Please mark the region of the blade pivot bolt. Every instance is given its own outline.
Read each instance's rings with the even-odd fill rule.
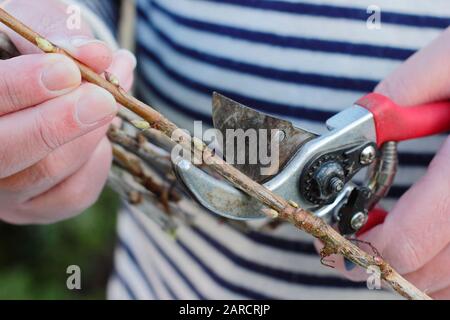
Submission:
[[[366,165],[370,164],[374,161],[376,156],[376,151],[375,149],[371,144],[363,149],[360,155],[360,163],[364,165]]]
[[[352,218],[350,222],[352,228],[357,231],[358,230],[367,222],[367,216],[365,213],[361,212],[357,212]]]

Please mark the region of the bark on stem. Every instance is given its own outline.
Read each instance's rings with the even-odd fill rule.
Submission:
[[[133,154],[130,154],[124,150],[113,144],[113,154],[117,162],[127,171],[146,189],[154,194],[165,202],[170,201],[179,201],[181,197],[170,185],[166,185],[162,183],[157,182],[153,177],[146,173],[144,166],[141,159]]]
[[[217,172],[235,186],[263,203],[268,207],[278,212],[278,217],[290,222],[300,229],[314,236],[322,241],[325,246],[321,253],[322,257],[332,254],[340,254],[360,266],[366,268],[377,265],[381,271],[381,276],[396,292],[409,299],[431,299],[426,295],[402,277],[380,257],[371,255],[365,252],[339,234],[334,229],[319,218],[300,208],[295,208],[291,203],[252,180],[217,156],[202,142],[191,138],[188,134],[178,134],[176,139],[173,139],[173,132],[179,128],[151,107],[129,95],[118,85],[113,81],[109,81],[72,57],[68,53],[52,44],[42,36],[35,32],[0,8],[0,21],[29,41],[37,46],[47,53],[57,53],[64,54],[74,60],[79,67],[84,80],[95,84],[109,91],[115,98],[117,102],[143,118],[153,128],[162,132],[176,143],[191,151],[193,146],[203,157],[204,163]]]

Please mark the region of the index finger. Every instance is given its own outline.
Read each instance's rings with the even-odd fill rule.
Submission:
[[[408,190],[399,200],[394,208],[388,215],[384,223],[365,234],[362,238],[370,242],[381,251],[383,257],[401,273],[407,273],[415,271],[427,263],[450,243],[450,162],[450,137],[449,137],[430,165],[425,175]]]

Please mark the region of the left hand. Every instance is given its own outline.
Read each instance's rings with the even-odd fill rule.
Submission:
[[[112,159],[111,146],[106,136],[106,131],[118,108],[111,94],[100,87],[82,82],[78,68],[67,58],[58,54],[45,54],[10,29],[0,25],[1,29],[9,36],[22,55],[16,58],[0,61],[0,221],[16,224],[50,223],[69,218],[82,212],[96,201],[107,179]],[[113,52],[105,43],[95,39],[87,23],[83,22],[80,29],[68,29],[66,22],[68,16],[65,3],[58,0],[11,0],[1,2],[1,6],[24,23],[70,53],[74,57],[99,73],[106,70],[116,75],[125,90],[129,89],[133,81],[133,70],[137,62],[132,54],[124,50]]]
[[[450,139],[448,137],[432,161],[425,175],[410,188],[399,200],[384,222],[362,235],[359,239],[370,242],[373,246],[379,250],[384,259],[388,262],[408,280],[435,299],[450,299]],[[450,27],[428,46],[415,54],[376,87],[376,92],[386,95],[401,105],[414,105],[450,99]],[[348,278],[359,281],[367,279],[368,274],[359,267],[347,272],[344,266],[343,259],[336,259],[338,269],[342,271]]]

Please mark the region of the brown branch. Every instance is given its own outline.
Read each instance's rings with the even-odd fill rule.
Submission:
[[[145,166],[140,158],[137,157],[133,154],[129,153],[116,145],[113,145],[113,154],[116,162],[133,176],[137,182],[143,186],[143,187],[157,196],[160,201],[168,211],[168,202],[173,201],[177,202],[181,199],[180,195],[176,193],[176,192],[172,186],[162,183],[157,182],[156,179],[147,173]]]
[[[430,299],[427,295],[408,282],[401,276],[386,262],[379,257],[368,254],[347,240],[322,220],[285,199],[252,180],[217,156],[201,141],[186,134],[179,133],[174,141],[190,151],[193,146],[203,157],[204,163],[208,163],[209,167],[217,172],[236,187],[265,204],[268,208],[270,215],[290,222],[300,229],[321,240],[325,246],[321,253],[322,257],[332,254],[341,254],[351,261],[364,268],[375,266],[379,267],[382,277],[396,292],[409,299]],[[160,131],[172,139],[174,131],[178,129],[176,125],[149,106],[129,95],[114,81],[109,81],[97,74],[88,67],[71,56],[63,50],[55,46],[0,8],[0,21],[47,53],[60,53],[69,56],[77,63],[84,79],[109,91],[115,98],[117,102],[143,118],[148,124],[152,128]]]
[[[136,137],[128,134],[124,131],[112,125],[107,134],[110,141],[119,145],[140,158],[157,170],[162,175],[167,176],[172,173],[172,165],[169,154],[162,153],[161,151],[157,150],[157,147],[149,143],[146,138],[140,135]]]
[[[171,212],[176,212],[176,215],[169,215],[165,212],[166,208],[161,204],[160,200],[156,195],[142,187],[129,172],[119,167],[116,166],[109,172],[108,185],[123,198],[125,199],[136,208],[145,214],[156,223],[165,231],[173,235],[181,221],[181,225],[192,225],[193,216],[182,207],[183,201],[177,202],[170,201],[168,204]],[[138,200],[134,202],[133,196],[138,196]],[[160,205],[162,210],[154,209]]]

